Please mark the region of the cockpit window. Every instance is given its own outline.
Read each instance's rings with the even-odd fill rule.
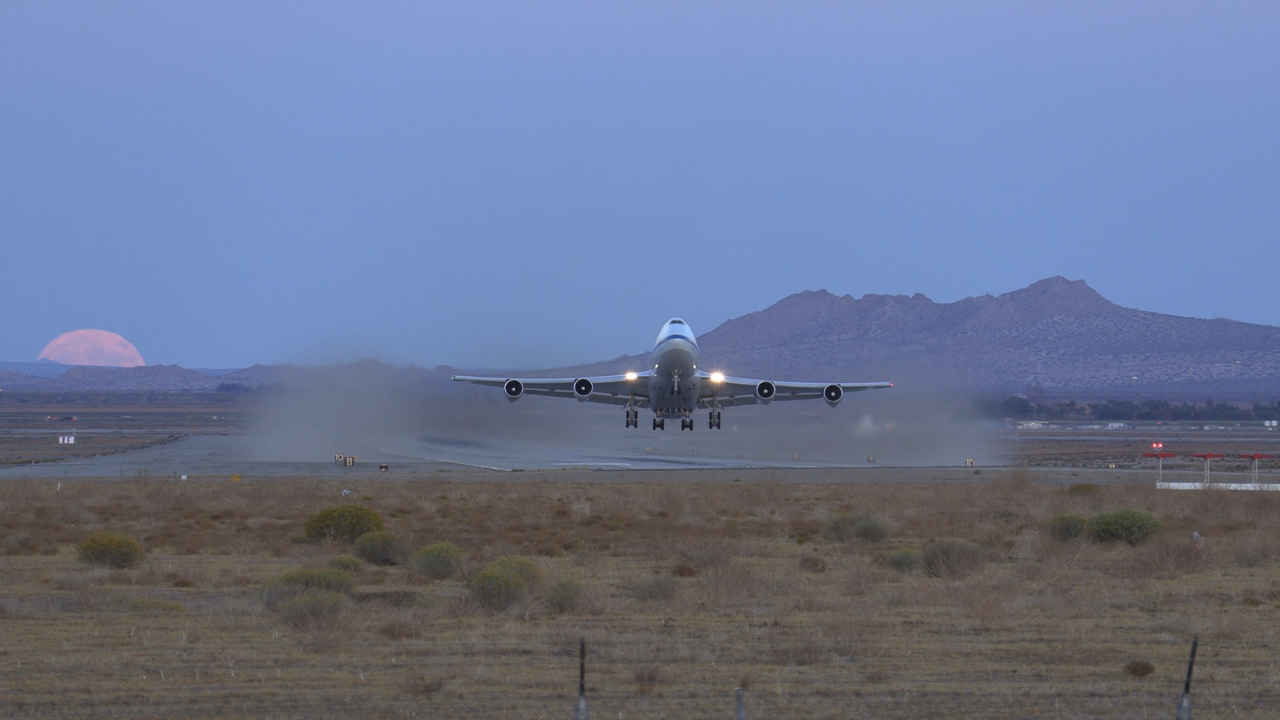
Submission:
[[[669,324],[677,325],[681,325],[685,324],[682,320],[678,319],[674,319],[670,320]]]

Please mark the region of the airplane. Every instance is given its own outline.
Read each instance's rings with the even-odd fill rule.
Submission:
[[[681,430],[693,430],[693,413],[699,409],[709,409],[709,429],[721,429],[721,407],[794,400],[823,399],[834,408],[846,393],[893,387],[892,382],[831,383],[781,382],[734,377],[698,369],[700,354],[695,335],[681,318],[673,318],[662,326],[652,352],[653,369],[616,375],[595,377],[535,379],[453,376],[452,380],[501,388],[512,403],[526,394],[567,398],[626,407],[626,428],[639,427],[639,409],[648,408],[654,412],[653,430],[665,430],[665,419],[681,418]]]

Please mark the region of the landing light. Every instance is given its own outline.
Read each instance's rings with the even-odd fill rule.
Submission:
[[[710,379],[713,383],[720,383],[724,381],[725,377],[723,373],[715,372],[711,374]]]
[[[638,374],[635,372],[627,372],[625,375],[625,379],[629,381],[633,381],[638,378]]]

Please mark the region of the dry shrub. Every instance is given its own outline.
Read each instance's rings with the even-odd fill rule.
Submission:
[[[437,542],[422,548],[413,556],[412,563],[416,571],[422,576],[437,580],[443,580],[452,577],[460,571],[463,557],[461,549],[450,542]]]
[[[382,624],[377,630],[377,634],[388,639],[395,640],[403,640],[416,639],[418,635],[418,629],[415,624],[401,620],[392,620]]]
[[[403,560],[403,546],[399,539],[390,533],[383,531],[374,531],[362,535],[356,539],[353,548],[354,555],[374,565],[395,565]]]
[[[703,569],[721,566],[728,562],[733,554],[727,544],[720,540],[710,540],[695,544],[683,543],[679,545],[676,551],[676,557],[684,563],[698,569]]]
[[[278,580],[278,584],[320,590],[342,593],[350,593],[354,586],[354,578],[352,574],[344,570],[332,569],[299,569],[282,574]]]
[[[1237,612],[1217,611],[1209,611],[1201,607],[1190,612],[1186,612],[1152,626],[1152,631],[1167,633],[1176,637],[1198,637],[1222,640],[1234,640],[1239,639],[1257,631],[1256,625],[1249,619]],[[1248,613],[1256,612],[1249,608]]]
[[[311,590],[321,591],[343,595],[349,594],[354,587],[354,576],[346,571],[334,569],[300,569],[285,573],[276,580],[265,587],[261,594],[262,601],[267,607],[277,608],[286,602]]]
[[[412,694],[427,698],[443,690],[448,679],[453,678],[435,677],[422,676],[424,677],[409,683],[408,691]]]
[[[800,558],[799,563],[799,569],[804,572],[816,574],[826,573],[827,569],[827,565],[824,559],[818,556],[812,555],[807,555]]]
[[[1072,485],[1067,489],[1066,494],[1073,497],[1089,497],[1096,496],[1099,492],[1099,488],[1096,484],[1090,483],[1081,483]]]
[[[523,582],[513,575],[496,571],[489,569],[485,569],[475,575],[469,584],[469,589],[472,595],[483,606],[491,610],[498,611],[504,610],[523,598],[525,590]]]
[[[1126,664],[1124,669],[1130,676],[1141,678],[1149,675],[1156,669],[1152,664],[1146,661],[1139,660],[1135,660]]]
[[[625,587],[625,591],[635,600],[649,601],[668,600],[674,597],[678,589],[677,583],[670,576],[656,575],[630,584]]]
[[[377,627],[377,635],[393,640],[410,640],[419,638],[422,634],[422,630],[424,623],[424,617],[422,611],[402,610],[393,613],[385,619],[383,623]]]
[[[918,568],[921,562],[921,554],[909,551],[899,551],[891,554],[886,561],[889,567],[904,572],[910,572]]]
[[[336,569],[352,573],[359,572],[362,567],[363,563],[361,559],[349,554],[332,557],[329,562],[330,567]]]
[[[889,526],[881,519],[870,515],[855,516],[843,513],[831,516],[825,524],[824,533],[828,539],[837,542],[848,542],[857,539],[875,543],[883,540],[889,536]]]
[[[59,591],[70,591],[74,592],[85,591],[102,582],[107,577],[96,573],[79,573],[63,573],[53,576],[48,583],[50,588]]]
[[[832,654],[818,633],[809,628],[805,634],[800,636],[795,636],[796,629],[771,629],[767,637],[766,659],[770,662],[781,665],[804,666],[825,662]]]
[[[383,529],[383,519],[375,510],[359,504],[348,503],[327,507],[307,518],[304,528],[308,540],[338,540],[350,542],[363,535]]]
[[[528,586],[537,585],[542,579],[542,572],[535,562],[527,558],[514,555],[506,555],[495,559],[486,567],[496,569],[513,574]]]
[[[1206,549],[1197,548],[1189,539],[1180,539],[1176,540],[1165,538],[1150,544],[1139,551],[1133,559],[1133,577],[1160,577],[1171,578],[1202,570],[1211,564],[1210,552]]]
[[[681,577],[688,578],[698,576],[698,569],[687,563],[681,563],[672,568],[671,574],[676,577]]]
[[[927,546],[922,556],[922,564],[927,573],[935,577],[952,580],[957,580],[968,576],[981,567],[985,560],[983,550],[967,542],[951,540],[940,540]]]
[[[983,578],[948,586],[946,594],[975,629],[987,630],[993,628],[1004,627],[1016,621],[1016,614],[1012,612],[1014,600],[1021,596],[1019,584],[1011,578],[999,576],[995,578]]]
[[[636,670],[634,677],[637,687],[637,695],[648,695],[654,692],[661,681],[661,675],[660,668],[656,666],[652,666]]]
[[[472,578],[468,586],[473,597],[483,606],[491,610],[499,611],[504,610],[523,598],[529,586],[538,582],[541,578],[541,572],[531,560],[515,556],[503,556],[490,563]]]
[[[348,601],[344,594],[324,590],[308,589],[281,603],[279,609],[281,620],[293,627],[301,629],[314,629],[330,625],[341,613]]]
[[[840,658],[853,658],[864,652],[864,644],[862,638],[864,630],[864,621],[858,620],[846,615],[838,615],[819,623],[819,629],[823,640],[832,654]]]
[[[128,568],[134,566],[142,559],[144,553],[141,545],[129,536],[107,531],[93,534],[77,548],[78,558],[91,564],[117,568]]]
[[[1127,509],[1099,513],[1090,518],[1085,525],[1084,532],[1092,541],[1106,543],[1124,542],[1130,545],[1138,545],[1151,539],[1162,531],[1164,525],[1149,512]]]
[[[183,604],[155,598],[127,595],[114,595],[109,598],[104,609],[119,612],[155,612],[173,614],[185,614],[189,611]]]
[[[1280,548],[1276,548],[1276,543],[1268,538],[1261,537],[1257,534],[1253,534],[1239,541],[1232,553],[1232,560],[1237,566],[1252,568],[1260,567],[1266,565],[1280,553]]]
[[[577,608],[582,596],[582,584],[575,578],[562,578],[550,584],[545,593],[545,604],[549,612],[556,613],[572,612]]]
[[[1061,514],[1053,517],[1046,524],[1047,533],[1054,539],[1060,542],[1067,542],[1082,536],[1088,520],[1084,517],[1076,514]]]

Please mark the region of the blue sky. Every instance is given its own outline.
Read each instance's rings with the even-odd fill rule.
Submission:
[[[0,304],[5,320],[0,359],[29,360],[61,332],[90,326],[121,333],[151,362],[226,368],[261,362],[324,362],[373,356],[397,363],[491,367],[551,366],[644,351],[664,319],[681,314],[699,333],[800,290],[823,288],[838,294],[922,292],[939,301],[1016,289],[1050,275],[1082,278],[1118,304],[1163,312],[1280,325],[1274,280],[1280,246],[1280,10],[1276,3],[650,3],[50,3],[9,1],[0,5]]]

